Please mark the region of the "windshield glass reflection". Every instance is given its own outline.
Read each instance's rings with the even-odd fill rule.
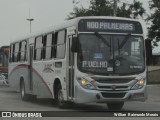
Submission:
[[[131,35],[126,37],[126,35],[100,35],[99,33],[98,37],[96,34],[80,34],[79,37],[79,43],[78,62],[78,67],[81,71],[94,73],[97,74],[127,74],[136,73],[140,72],[144,70],[144,61],[143,42],[143,38],[139,36],[131,36]]]

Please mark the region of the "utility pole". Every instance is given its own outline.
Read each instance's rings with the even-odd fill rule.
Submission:
[[[114,4],[113,2],[113,16],[117,16],[117,1],[119,0],[113,0]]]
[[[30,8],[29,11],[29,18],[27,19],[30,23],[30,34],[31,32],[31,22],[35,19],[31,18],[30,17]]]
[[[35,19],[27,19],[30,23],[30,34],[31,32],[31,22]]]

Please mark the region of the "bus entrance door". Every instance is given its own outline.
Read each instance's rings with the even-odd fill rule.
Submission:
[[[72,42],[72,37],[73,36],[69,37],[69,72],[68,85],[69,94],[69,98],[72,99],[74,98],[74,54],[71,50]]]

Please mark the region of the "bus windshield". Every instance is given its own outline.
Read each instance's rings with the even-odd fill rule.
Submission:
[[[78,61],[78,66],[79,70],[84,72],[96,74],[105,74],[103,75],[110,74],[117,74],[121,75],[126,74],[135,74],[144,71],[145,62],[144,56],[144,52],[143,37],[139,36],[127,35],[117,35],[97,34],[80,34],[79,36]]]

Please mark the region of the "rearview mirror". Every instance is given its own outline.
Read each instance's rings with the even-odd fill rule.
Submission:
[[[77,45],[78,42],[77,37],[73,37],[72,40],[72,47],[71,48],[72,52],[78,52],[78,43]]]

